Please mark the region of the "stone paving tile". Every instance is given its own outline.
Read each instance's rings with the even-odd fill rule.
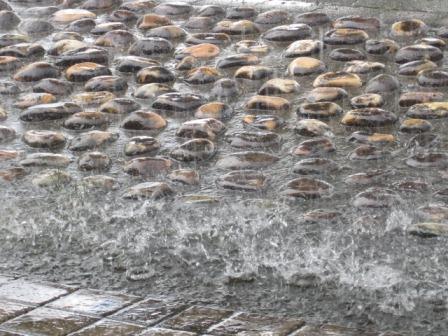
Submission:
[[[70,335],[77,336],[128,336],[135,335],[142,331],[144,327],[133,324],[126,323],[107,319],[104,319],[96,323]]]
[[[69,287],[61,286],[55,284],[37,283],[27,281],[19,279],[7,283],[0,286],[0,297],[9,300],[15,300],[37,305],[42,304],[55,299],[61,296],[69,293]]]
[[[48,307],[66,310],[76,312],[83,314],[87,314],[104,316],[114,312],[132,303],[138,299],[138,297],[123,294],[111,293],[106,293],[92,290],[82,289],[57,300],[49,304]]]
[[[0,300],[0,323],[4,322],[15,317],[23,314],[34,308],[33,306],[5,300]]]
[[[291,335],[292,336],[378,336],[380,335],[376,332],[363,331],[358,329],[345,327],[336,325],[327,324],[325,325],[317,326],[311,325],[307,325]]]
[[[300,319],[294,319],[269,316],[245,313],[240,313],[211,328],[208,332],[213,335],[225,336],[232,335],[243,335],[260,336],[264,335],[277,336],[285,336],[304,325],[304,321]]]
[[[0,329],[0,336],[24,336],[24,334],[21,334],[12,332],[2,331]]]
[[[224,319],[232,314],[232,312],[228,310],[221,309],[209,307],[197,306],[193,306],[177,315],[162,322],[160,326],[172,329],[195,332],[202,332],[206,330],[211,327],[211,326],[220,322]]]
[[[153,325],[170,316],[181,311],[186,305],[180,302],[148,298],[122,310],[110,316],[110,318],[141,324],[147,326]]]
[[[146,330],[142,333],[138,335],[141,336],[193,336],[198,335],[195,333],[183,331],[179,331],[161,328],[152,328],[147,330]]]
[[[95,318],[64,311],[61,311],[44,307],[41,307],[36,309],[3,324],[0,327],[9,331],[15,331],[28,334],[43,336],[61,336],[66,335],[92,323],[96,320]]]

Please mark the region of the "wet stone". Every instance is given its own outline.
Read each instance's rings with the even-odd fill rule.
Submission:
[[[425,34],[428,30],[428,26],[421,20],[417,19],[406,19],[408,20],[399,21],[392,24],[391,29],[391,35],[395,37],[406,38],[410,38]]]
[[[52,24],[45,20],[37,19],[27,19],[23,21],[22,21],[19,26],[19,30],[26,33],[30,35],[45,35],[45,36],[50,34],[54,31],[54,27]]]
[[[291,62],[288,67],[287,73],[292,76],[302,76],[315,74],[320,73],[326,70],[326,65],[320,60],[315,58],[307,57],[298,57]]]
[[[284,56],[288,58],[310,56],[314,54],[319,54],[324,48],[321,41],[308,39],[302,39],[304,40],[299,40],[291,43],[284,52]]]
[[[47,50],[47,54],[50,55],[55,56],[59,56],[67,52],[87,47],[86,43],[80,40],[72,39],[63,39],[56,42]]]
[[[431,45],[436,47],[442,50],[443,49],[446,47],[446,43],[443,39],[432,37],[424,37],[417,41],[417,43],[419,43]]]
[[[448,165],[448,155],[444,153],[440,152],[425,152],[421,153],[417,153],[412,155],[405,161],[408,166],[415,168],[419,168],[423,169],[428,168],[446,168]]]
[[[98,109],[99,112],[114,114],[128,114],[135,111],[140,109],[141,107],[142,106],[133,100],[128,98],[115,98],[101,105]]]
[[[203,332],[213,325],[214,325],[222,321],[232,313],[231,311],[211,307],[193,306],[177,315],[164,321],[161,325],[161,327],[194,332]]]
[[[58,57],[55,63],[58,66],[68,66],[84,62],[91,62],[106,65],[108,64],[108,53],[106,50],[95,47],[86,47],[65,52]]]
[[[381,25],[380,21],[376,18],[372,17],[367,17],[352,15],[353,16],[348,16],[337,18],[339,19],[334,20],[332,24],[334,28],[348,28],[365,30],[369,30],[378,31]]]
[[[150,83],[141,86],[137,88],[133,94],[135,98],[142,99],[153,99],[161,95],[168,93],[173,93],[177,91],[175,90],[168,85],[160,83]]]
[[[389,93],[400,90],[400,84],[398,80],[394,77],[390,75],[386,74],[380,74],[371,79],[367,84],[365,90],[366,93]]]
[[[99,131],[93,130],[95,131],[90,131],[77,136],[71,139],[69,146],[69,149],[73,151],[80,151],[91,150],[99,148],[105,146],[114,142],[118,139],[118,134],[110,132]]]
[[[95,19],[85,18],[84,19],[80,19],[72,22],[66,28],[68,31],[82,33],[88,33],[96,26]]]
[[[379,71],[384,70],[385,66],[383,63],[378,62],[364,61],[355,60],[346,63],[343,68],[343,71],[348,73],[361,74],[368,74],[370,73]]]
[[[304,24],[296,23],[297,24],[284,25],[275,27],[265,32],[262,36],[264,40],[275,42],[292,42],[298,40],[309,38],[311,36],[312,30],[308,25]]]
[[[122,22],[130,25],[138,19],[138,17],[134,12],[123,9],[118,9],[114,11],[108,16],[108,20],[112,22]]]
[[[349,95],[344,89],[337,87],[318,87],[308,92],[306,96],[306,100],[313,103],[324,102],[328,101],[332,102],[341,100]]]
[[[387,152],[385,152],[370,144],[365,144],[358,147],[352,152],[349,155],[350,160],[377,160],[385,158]]]
[[[223,7],[215,5],[204,5],[206,6],[202,6],[197,10],[198,15],[205,17],[206,16],[217,17],[221,17],[225,15],[225,11]]]
[[[78,94],[75,94],[72,98],[73,102],[83,106],[90,106],[101,105],[111,100],[116,98],[115,94],[111,92],[107,91],[100,91],[96,92],[82,92]]]
[[[300,86],[295,80],[279,78],[273,78],[264,83],[257,93],[260,95],[277,95],[298,93],[300,89]]]
[[[438,70],[423,70],[417,74],[417,81],[419,85],[426,87],[447,87],[448,85],[448,71]]]
[[[186,56],[176,64],[176,70],[183,71],[191,70],[192,69],[200,65],[200,61],[194,57],[192,56]]]
[[[31,130],[26,132],[25,132],[22,138],[24,143],[31,147],[36,148],[58,148],[64,146],[66,142],[66,138],[61,132],[51,131],[43,131]]]
[[[431,102],[427,103],[416,104],[411,106],[406,113],[406,116],[411,118],[426,119],[433,119],[444,118],[448,116],[448,102]]]
[[[407,148],[412,149],[432,148],[436,148],[439,147],[440,143],[440,138],[438,135],[431,133],[422,133],[414,136],[410,139],[407,145]]]
[[[132,33],[125,30],[115,30],[108,32],[96,39],[94,44],[99,46],[106,47],[111,47],[121,49],[127,49],[131,44],[135,42],[136,37]]]
[[[406,133],[418,133],[427,132],[431,131],[433,127],[429,121],[421,119],[417,119],[410,118],[403,120],[400,126],[400,131]]]
[[[32,180],[32,184],[38,187],[44,188],[59,187],[63,186],[71,182],[72,178],[69,173],[61,170],[54,169],[50,169],[41,172],[35,176]]]
[[[361,108],[359,109],[355,109],[347,112],[342,119],[341,123],[347,126],[367,126],[372,127],[388,125],[394,124],[398,120],[397,116],[393,113],[389,111],[378,108]]]
[[[224,79],[220,79],[215,82],[211,91],[211,96],[215,98],[230,99],[237,97],[240,95],[240,90],[238,84],[235,80],[227,78],[222,78]]]
[[[443,99],[443,93],[441,92],[413,91],[415,92],[407,92],[403,93],[400,97],[399,104],[402,107],[409,107],[416,104],[428,103],[438,101],[442,101]]]
[[[148,154],[157,152],[160,147],[160,142],[156,139],[152,137],[148,136],[138,136],[130,139],[128,143],[125,144],[124,151],[125,155],[130,156]]]
[[[6,119],[7,119],[8,115],[8,114],[0,105],[0,121],[2,121]]]
[[[33,307],[29,305],[17,303],[5,300],[0,300],[0,322],[4,322],[11,319],[15,317],[23,314],[32,309]]]
[[[398,72],[399,75],[406,76],[414,76],[418,75],[420,71],[427,70],[433,70],[437,68],[438,66],[437,64],[431,61],[425,60],[416,60],[418,61],[414,61],[400,65]]]
[[[278,9],[273,9],[275,10],[270,10],[259,14],[255,19],[254,22],[258,24],[272,25],[277,24],[281,24],[287,22],[289,19],[289,14],[287,11]]]
[[[155,2],[151,0],[135,0],[133,1],[126,2],[122,4],[121,4],[119,8],[141,14],[147,12],[156,6],[156,2]]]
[[[256,14],[255,8],[251,7],[244,6],[241,6],[237,7],[231,7],[227,9],[226,14],[226,18],[233,20],[249,19],[254,17]]]
[[[199,107],[195,113],[194,117],[199,118],[212,118],[216,119],[221,120],[229,118],[232,114],[233,113],[232,108],[228,105],[224,103],[216,101],[217,102],[213,102],[207,103]]]
[[[302,328],[296,332],[290,335],[293,336],[309,336],[313,335],[324,336],[350,336],[354,335],[359,336],[374,336],[379,335],[375,332],[365,331],[361,329],[351,328],[335,325],[328,324],[324,324],[319,326],[311,325],[307,325]],[[387,332],[381,336],[402,336],[394,333],[390,334]]]
[[[356,49],[346,48],[336,48],[338,49],[333,49],[329,54],[329,56],[332,60],[344,62],[358,60],[362,60],[366,59],[366,55],[361,51]]]
[[[37,62],[29,64],[18,70],[18,72],[14,75],[14,79],[18,81],[27,82],[36,81],[40,80],[44,78],[55,78],[59,77],[59,70],[54,66],[46,62]]]
[[[438,48],[433,46],[422,44],[418,44],[414,45],[406,46],[398,50],[398,51],[395,55],[395,62],[399,64],[409,63],[410,62],[420,60],[429,60],[435,62],[440,61],[443,57],[443,52]]]
[[[263,152],[249,151],[244,152],[239,152],[226,155],[221,157],[216,164],[217,168],[232,169],[255,169],[268,167],[278,161],[279,157]]]
[[[359,193],[354,197],[353,201],[353,205],[358,208],[388,208],[400,203],[401,199],[395,191],[388,189],[376,187],[371,187]]]
[[[303,136],[314,137],[326,136],[331,137],[333,136],[330,126],[323,122],[319,120],[315,119],[303,119],[298,121],[294,127],[294,131],[298,134]]]
[[[0,49],[0,56],[11,56],[20,58],[24,58],[41,57],[45,53],[45,49],[41,45],[37,43],[18,43],[10,46],[6,46]]]
[[[175,182],[179,182],[183,184],[190,185],[198,185],[200,181],[200,178],[198,172],[192,169],[178,169],[173,171],[167,176],[171,181]]]
[[[79,63],[71,66],[67,69],[65,74],[67,79],[71,81],[78,82],[85,82],[95,77],[101,76],[112,75],[110,69],[103,65],[98,64],[90,62],[82,62],[84,63]]]
[[[184,78],[185,81],[190,84],[196,85],[203,84],[212,83],[219,79],[220,75],[221,76],[220,72],[216,69],[212,67],[204,66],[200,66],[202,67],[195,68],[187,72]]]
[[[0,162],[6,161],[13,160],[21,156],[22,152],[17,151],[13,150],[4,150],[0,149]]]
[[[127,130],[159,130],[166,127],[167,123],[165,119],[158,114],[154,112],[148,111],[137,111],[132,113],[122,121],[121,127]]]
[[[329,138],[323,137],[319,137],[321,138],[317,138],[303,141],[297,146],[292,149],[292,154],[296,156],[318,156],[330,153],[336,151],[335,145]]]
[[[12,11],[8,10],[0,10],[0,30],[11,30],[17,27],[21,21],[19,17]]]
[[[108,169],[112,163],[112,162],[109,156],[103,153],[99,152],[89,152],[81,155],[78,161],[78,168],[83,171],[104,171]]]
[[[147,14],[143,16],[142,16],[137,23],[137,27],[140,29],[150,29],[163,26],[172,25],[172,21],[166,16],[154,14]]]
[[[127,26],[124,24],[120,22],[103,22],[105,23],[100,23],[95,26],[96,27],[92,29],[90,33],[93,35],[103,35],[109,32],[116,30],[127,30]]]
[[[27,173],[25,169],[20,167],[11,167],[13,168],[3,169],[5,170],[0,170],[0,182],[13,182],[17,180],[22,178],[27,175]],[[2,313],[1,300],[0,303],[0,322],[2,319]]]
[[[365,42],[369,38],[368,34],[364,31],[359,29],[343,28],[335,29],[329,31],[325,34],[323,39],[324,43],[331,45],[352,45],[359,44]]]
[[[23,34],[8,33],[0,35],[0,48],[17,44],[29,42],[30,38],[26,35]]]
[[[270,111],[282,111],[284,112],[290,110],[290,103],[286,99],[281,97],[271,96],[258,95],[250,98],[245,102],[244,108],[247,110]]]
[[[394,184],[394,187],[400,191],[409,192],[413,193],[417,192],[421,193],[426,192],[429,190],[429,186],[426,182],[419,180],[403,180]]]
[[[0,94],[3,95],[13,95],[18,94],[23,92],[23,91],[19,86],[12,82],[8,82],[10,81],[6,82],[0,82]]]
[[[218,60],[216,66],[219,69],[223,69],[235,67],[239,67],[249,65],[256,65],[260,63],[260,59],[255,55],[247,54],[233,54],[235,55],[230,55]]]
[[[259,28],[251,21],[247,20],[232,21],[226,20],[218,22],[215,26],[212,31],[216,33],[224,33],[233,36],[241,36],[254,35],[260,32]]]
[[[15,138],[16,134],[16,131],[12,128],[6,126],[0,125],[0,143],[3,143],[11,140]]]
[[[61,286],[51,284],[30,282],[29,281],[18,279],[20,280],[11,281],[0,286],[0,296],[3,299],[24,302],[34,305],[42,304],[55,299],[63,295],[68,294],[68,289]]]
[[[311,199],[331,196],[334,188],[332,185],[322,180],[306,177],[300,177],[302,178],[297,178],[290,181],[283,187],[282,194],[286,196],[302,198],[307,199]]]
[[[359,96],[353,97],[350,101],[351,106],[354,108],[368,108],[372,107],[376,108],[380,107],[384,104],[384,100],[381,95],[374,93],[368,93]]]
[[[173,50],[173,46],[171,42],[165,39],[157,37],[147,37],[138,40],[134,43],[133,43],[129,49],[129,54],[137,56],[158,56],[170,54]]]
[[[271,115],[245,115],[242,120],[243,124],[255,129],[267,130],[272,131],[270,130],[275,130],[279,128],[283,125],[283,120],[277,116]]]
[[[53,120],[62,119],[68,117],[73,114],[81,111],[81,107],[75,103],[67,102],[59,102],[61,103],[56,103],[35,105],[28,108],[22,112],[19,117],[21,121],[25,121],[32,122]]]
[[[191,45],[195,45],[207,43],[212,44],[218,46],[223,46],[228,44],[232,41],[231,40],[229,35],[224,33],[212,33],[209,32],[205,33],[197,33],[191,34],[186,38],[185,43]]]
[[[158,157],[138,157],[140,158],[135,158],[125,163],[124,169],[125,173],[136,176],[139,175],[149,177],[165,174],[172,168],[173,162],[169,159]]]
[[[312,27],[322,26],[327,24],[330,23],[331,19],[329,17],[326,13],[318,12],[305,12],[307,13],[302,13],[296,16],[294,20],[295,23],[301,23],[306,24]]]
[[[215,153],[215,147],[214,143],[209,140],[204,138],[205,139],[193,139],[186,142],[176,147],[170,152],[170,156],[174,159],[180,161],[187,162],[198,161],[202,161],[210,159]]]
[[[87,188],[94,189],[98,189],[109,190],[116,189],[118,184],[117,180],[111,177],[104,175],[92,175],[86,177],[82,179],[82,185]]]
[[[296,163],[293,167],[293,172],[297,174],[304,175],[316,175],[327,174],[332,173],[338,170],[339,168],[338,164],[332,160],[323,158],[307,158],[309,159],[304,159]]]
[[[418,236],[423,238],[440,237],[448,237],[448,224],[440,223],[436,223],[426,222],[424,223],[419,223],[411,225],[408,229],[408,232],[412,235]]]
[[[84,9],[63,9],[54,13],[52,17],[53,21],[57,22],[58,23],[69,23],[80,19],[87,18],[95,19],[97,17],[94,13]]]
[[[118,58],[116,69],[121,72],[129,72],[133,73],[147,67],[160,65],[158,61],[148,58],[136,56],[126,56]]]
[[[152,28],[144,34],[148,37],[158,37],[166,39],[170,41],[183,39],[186,35],[187,34],[185,30],[176,25],[169,25],[165,26],[153,28]]]
[[[168,2],[160,4],[153,8],[154,13],[156,13],[162,15],[169,15],[173,16],[186,15],[192,12],[193,8],[192,6],[186,3],[182,2]]]
[[[107,91],[111,92],[124,91],[128,88],[127,82],[124,78],[117,76],[98,76],[93,78],[92,78],[85,83],[84,89],[88,92],[92,92]]]
[[[0,72],[6,72],[10,71],[15,70],[21,66],[23,64],[22,63],[18,58],[10,56],[0,56]]]
[[[136,79],[137,83],[141,84],[152,83],[165,83],[174,81],[176,78],[172,72],[166,68],[161,66],[149,66],[151,67],[146,67],[138,71],[136,75]]]
[[[214,140],[216,136],[220,133],[225,129],[225,125],[221,121],[211,118],[204,119],[198,119],[185,122],[180,126],[175,135],[179,137],[190,138],[203,138],[207,139]]]
[[[333,117],[339,115],[343,112],[342,108],[337,104],[333,102],[318,102],[316,103],[305,103],[301,104],[297,110],[297,114],[302,117],[319,119],[322,118],[328,118]]]
[[[235,190],[242,191],[259,191],[265,188],[267,180],[267,178],[264,174],[259,172],[255,170],[240,170],[238,171],[233,171],[220,176],[216,181],[217,185],[225,189]]]
[[[355,74],[344,72],[328,72],[318,76],[314,81],[313,84],[314,87],[330,87],[351,88],[358,88],[362,86],[362,82],[359,76]]]
[[[38,93],[45,93],[50,94],[56,96],[63,96],[69,94],[73,89],[72,84],[64,80],[53,78],[44,78],[36,83],[32,88],[33,92]]]
[[[237,52],[240,53],[247,53],[261,55],[266,55],[271,49],[270,47],[256,40],[241,40],[234,45]]]
[[[184,93],[172,92],[173,93],[168,93],[158,96],[154,102],[153,101],[152,107],[159,110],[177,112],[190,112],[195,110],[199,107],[205,103],[205,101],[203,97],[199,95],[191,93],[185,92]]]
[[[215,19],[210,17],[193,16],[188,19],[184,24],[185,28],[193,30],[206,30],[213,26],[215,22]]]
[[[271,147],[280,145],[281,140],[280,136],[275,133],[269,132],[251,132],[246,131],[242,132],[238,132],[228,135],[227,139],[232,147],[241,148],[256,148]]]
[[[198,59],[210,59],[215,57],[219,55],[220,51],[219,47],[213,44],[209,43],[201,43],[199,44],[183,48],[176,51],[175,56],[176,59],[182,59],[187,56],[192,56]]]
[[[448,208],[444,206],[437,204],[428,204],[417,209],[417,213],[420,218],[426,221],[435,222],[445,222],[448,218]]]
[[[142,331],[144,328],[140,326],[135,325],[106,319],[104,319],[73,334],[77,336],[89,336],[109,334],[117,334],[124,336],[130,336]]]
[[[368,131],[355,131],[348,137],[348,141],[353,142],[377,145],[385,145],[390,144],[395,142],[396,140],[395,136],[391,134],[379,133]]]
[[[162,182],[145,182],[136,185],[127,189],[127,190],[123,196],[123,198],[128,199],[158,199],[169,196],[175,193],[173,189],[166,183]]]
[[[112,7],[113,7],[117,6],[121,4],[121,0],[85,0],[81,6],[81,8],[94,11],[110,9]]]
[[[83,41],[83,38],[81,34],[74,32],[60,31],[53,34],[52,39],[53,42],[58,42],[62,40],[70,40]]]
[[[96,128],[105,128],[109,123],[109,119],[107,115],[101,112],[79,112],[72,115],[64,121],[63,126],[68,129],[75,130],[86,130]]]
[[[55,167],[64,168],[68,166],[71,162],[71,158],[67,156],[62,154],[46,153],[34,153],[26,156],[26,158],[20,161],[20,165],[27,167]]]

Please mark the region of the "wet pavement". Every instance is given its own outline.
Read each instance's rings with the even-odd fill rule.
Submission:
[[[299,317],[282,317],[239,312],[212,306],[197,305],[174,298],[146,298],[120,293],[83,289],[72,286],[65,286],[52,283],[36,282],[8,276],[0,276],[0,336],[46,335],[51,336],[73,335],[82,336],[128,336],[132,335],[151,336],[188,336],[199,335],[222,336],[235,335],[268,336],[401,336],[390,332],[380,333],[329,324],[308,324]]]

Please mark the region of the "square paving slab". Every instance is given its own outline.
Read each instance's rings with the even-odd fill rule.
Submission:
[[[2,331],[0,329],[0,336],[24,336],[24,334],[21,334],[12,332]]]
[[[311,325],[307,325],[302,328],[298,331],[292,334],[291,336],[379,336],[379,334],[375,332],[362,331],[362,330],[335,325],[326,324],[328,325],[315,326]],[[397,333],[395,336],[399,336]]]
[[[185,307],[184,303],[165,300],[147,299],[137,303],[118,312],[111,316],[111,318],[140,324],[147,326],[153,325],[165,318],[181,311]]]
[[[104,319],[73,334],[73,336],[127,336],[136,335],[144,329],[144,327],[132,324],[106,319]]]
[[[29,303],[39,305],[55,299],[61,296],[69,293],[69,288],[53,284],[37,283],[21,280],[15,280],[0,286],[0,298],[11,300],[15,300]]]
[[[212,327],[209,331],[210,334],[223,336],[234,335],[247,335],[260,336],[264,335],[275,336],[284,336],[288,335],[295,330],[301,327],[305,322],[301,320],[259,315],[246,313],[241,313],[233,317],[216,326]]]
[[[193,336],[198,335],[195,333],[187,332],[183,331],[179,331],[161,328],[152,328],[145,331],[141,334],[138,336]]]
[[[15,331],[26,334],[53,336],[61,336],[66,335],[94,322],[95,318],[58,310],[41,307],[7,322],[1,325],[0,327],[8,330]]]
[[[198,306],[194,306],[171,318],[170,318],[162,323],[161,326],[171,329],[175,329],[179,330],[197,332],[202,332],[206,330],[213,325],[218,323],[232,314],[232,312],[228,310],[221,309],[209,307]]]
[[[0,323],[4,322],[15,317],[25,313],[34,308],[33,306],[28,305],[9,301],[3,300],[0,299]]]
[[[104,316],[114,312],[130,304],[138,299],[138,297],[121,294],[97,292],[97,291],[81,289],[65,297],[59,299],[49,304],[49,307],[54,308],[72,311],[84,314],[88,314]]]

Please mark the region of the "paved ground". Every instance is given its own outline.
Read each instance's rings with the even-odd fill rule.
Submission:
[[[0,336],[38,335],[61,336],[66,335],[89,336],[126,336],[130,335],[153,336],[189,336],[198,335],[221,336],[233,335],[258,336],[401,336],[395,333],[380,333],[352,329],[328,324],[315,326],[309,325],[299,318],[285,318],[231,311],[215,307],[194,305],[174,299],[144,298],[120,293],[102,292],[86,289],[82,289],[50,283],[41,283],[0,275]]]

